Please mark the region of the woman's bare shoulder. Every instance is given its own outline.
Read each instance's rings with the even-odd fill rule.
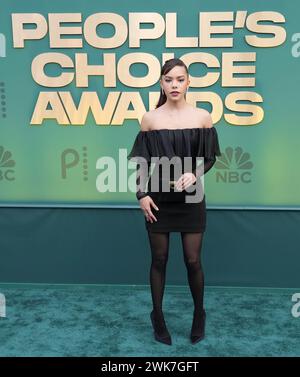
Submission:
[[[199,120],[199,123],[202,125],[200,126],[206,128],[210,128],[213,126],[211,114],[205,109],[196,107],[195,110]]]
[[[155,110],[150,110],[143,115],[142,118],[140,126],[142,131],[149,131],[153,129],[153,126],[157,111],[154,109]]]

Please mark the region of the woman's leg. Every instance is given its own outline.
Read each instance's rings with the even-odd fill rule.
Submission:
[[[165,285],[166,274],[166,270],[168,258],[169,248],[169,232],[152,232],[148,229],[148,234],[150,243],[152,259],[151,261],[150,276],[151,293],[153,306],[153,310],[155,315],[155,320],[157,324],[157,333],[162,336],[167,332],[162,309],[162,305]]]
[[[202,331],[203,321],[202,322],[203,316],[204,280],[204,275],[201,262],[201,254],[202,242],[204,233],[193,233],[181,232],[182,244],[183,245],[184,259],[187,270],[188,278],[190,289],[193,299],[194,305],[193,332],[199,333]]]

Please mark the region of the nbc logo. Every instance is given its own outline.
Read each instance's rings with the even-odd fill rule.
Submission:
[[[241,147],[231,148],[233,147],[227,147],[224,153],[217,157],[217,160],[214,166],[217,170],[216,175],[216,182],[235,183],[241,182],[246,183],[251,183],[251,169],[253,168],[253,164],[250,160],[250,155],[248,152],[244,152]]]
[[[0,145],[0,181],[7,180],[7,181],[11,181],[15,180],[14,176],[13,175],[15,171],[12,169],[15,165],[15,162],[12,158],[11,160],[12,154],[10,151],[4,149],[4,147]]]

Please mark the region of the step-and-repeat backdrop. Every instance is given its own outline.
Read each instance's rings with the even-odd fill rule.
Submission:
[[[146,111],[154,109],[159,96],[160,67],[168,59],[175,57],[182,59],[188,67],[191,81],[186,99],[192,105],[207,109],[211,114],[218,133],[222,155],[218,157],[214,166],[205,176],[205,187],[208,206],[222,207],[277,208],[299,208],[300,182],[298,164],[300,157],[299,89],[300,85],[300,31],[299,18],[300,4],[294,1],[217,1],[213,0],[181,2],[141,1],[114,2],[103,0],[89,2],[81,0],[23,1],[2,0],[0,6],[0,206],[124,206],[137,204],[134,192],[135,163],[127,160],[127,156],[140,129],[140,121]]]

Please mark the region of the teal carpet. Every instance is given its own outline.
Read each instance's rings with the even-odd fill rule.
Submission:
[[[189,334],[192,321],[192,299],[188,286],[166,286],[163,305],[166,321],[173,340],[172,347],[154,341],[149,314],[151,307],[150,286],[67,285],[6,284],[0,284],[0,292],[6,296],[6,317],[0,319],[0,356],[225,356],[300,356],[300,317],[294,318],[290,310],[294,304],[290,297],[300,289],[243,288],[231,287],[205,287],[205,304],[207,315],[206,338],[193,346],[189,341]]]

